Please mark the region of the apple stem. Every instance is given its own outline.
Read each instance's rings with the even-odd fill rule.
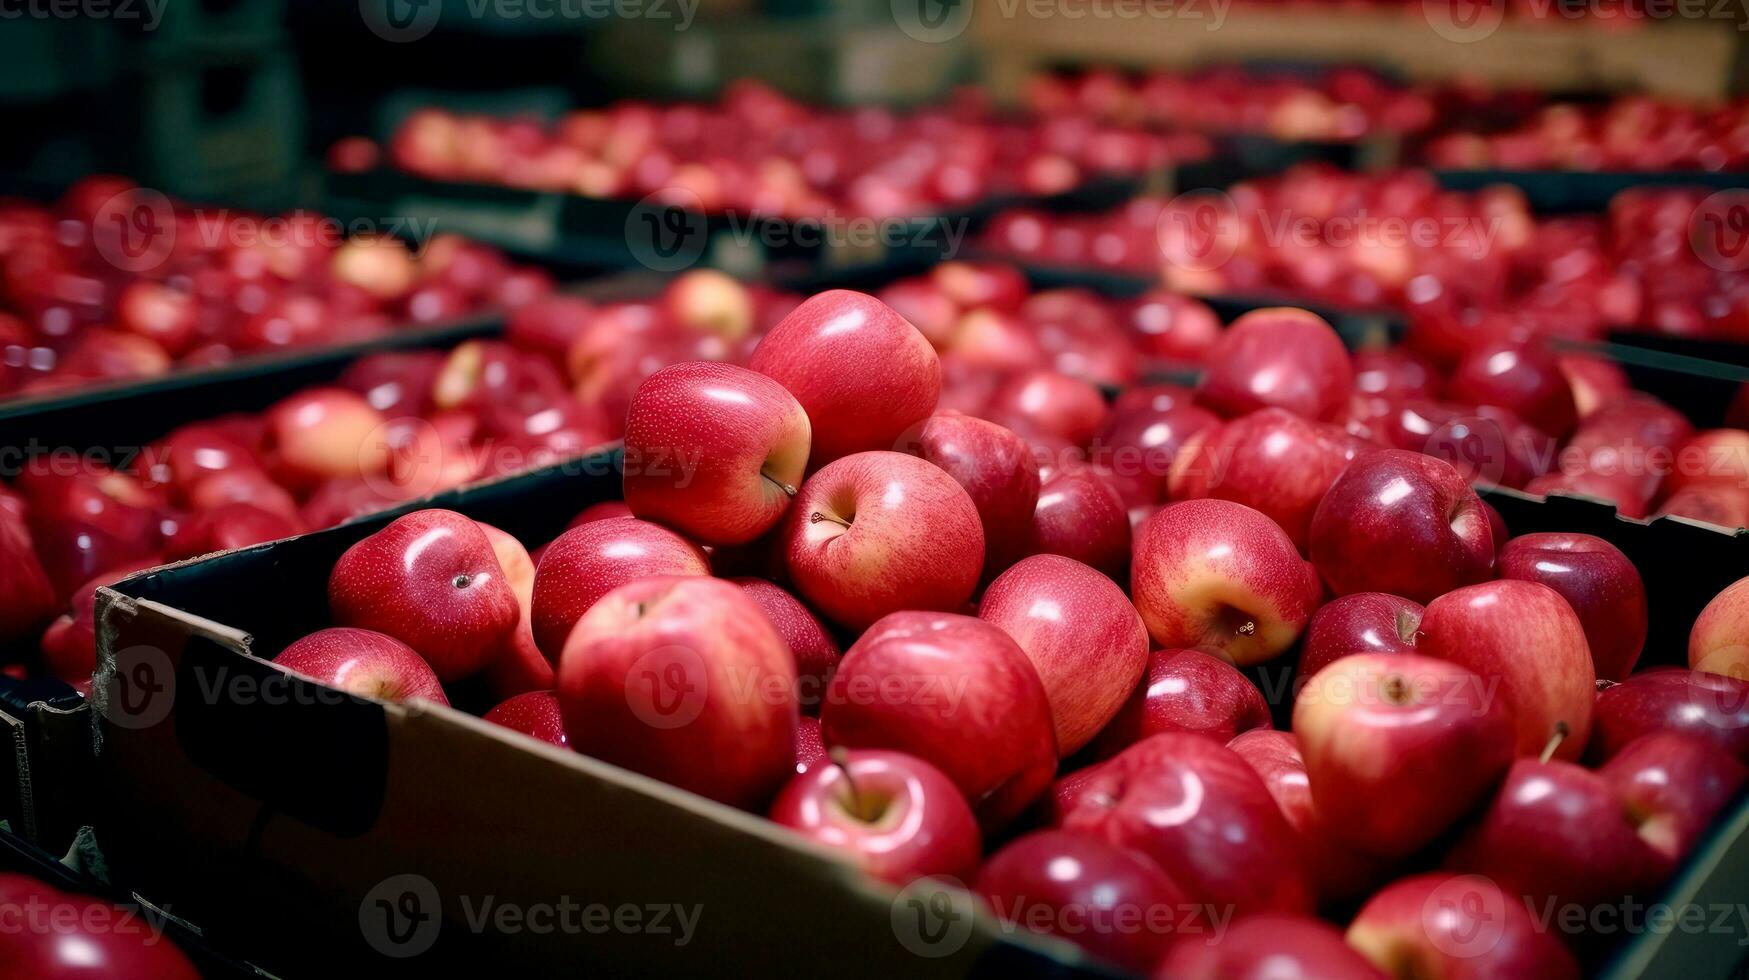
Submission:
[[[841,771],[849,793],[852,810],[860,816],[863,812],[862,804],[859,792],[849,767],[848,752],[841,746],[836,746],[828,751],[828,760]]]
[[[1539,762],[1548,762],[1552,757],[1569,733],[1568,725],[1563,721],[1556,721],[1552,736],[1546,744],[1539,758]]]
[[[847,529],[851,527],[850,523],[838,518],[818,512],[815,512],[810,515],[810,523],[817,523],[821,521],[829,521],[838,524]]]
[[[792,485],[782,482],[774,478],[761,470],[761,477],[772,483],[784,491],[786,495],[793,498],[797,493],[797,488]]]

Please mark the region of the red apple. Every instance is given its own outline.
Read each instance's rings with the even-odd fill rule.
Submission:
[[[1089,835],[1045,829],[1022,836],[993,853],[978,874],[976,890],[1001,919],[1012,925],[1071,941],[1102,960],[1135,974],[1148,972],[1176,941],[1183,945],[1196,944],[1188,935],[1209,929],[1182,889],[1150,860],[1136,852]]]
[[[559,697],[567,734],[573,749],[731,805],[751,807],[765,803],[793,772],[796,714],[794,665],[781,637],[752,600],[734,584],[703,576],[644,578],[612,590],[587,609],[565,643],[557,669]]]
[[[984,559],[984,539],[977,509],[965,490],[941,469],[915,457],[891,452],[867,452],[845,457],[825,466],[806,481],[796,499],[783,534],[787,565],[796,587],[809,604],[838,624],[857,630],[892,612],[903,610],[951,610],[960,608],[973,594]]]
[[[1202,363],[1219,340],[1222,330],[1221,321],[1206,304],[1194,298],[1161,290],[1153,290],[1138,297],[1128,313],[1128,324],[1131,334],[1137,338],[1146,353],[1171,363]]]
[[[1181,732],[1204,734],[1224,743],[1253,728],[1268,728],[1272,723],[1269,707],[1261,692],[1247,677],[1223,659],[1196,649],[1158,649],[1147,655],[1145,672],[1116,716],[1099,734],[1095,752],[1105,758],[1156,733]]]
[[[503,726],[560,747],[568,747],[569,743],[564,727],[559,701],[555,692],[550,690],[532,690],[513,696],[495,706],[483,716],[483,720]]]
[[[1345,943],[1342,933],[1327,923],[1308,916],[1281,914],[1262,914],[1243,919],[1209,940],[1179,942],[1159,965],[1154,974],[1160,980],[1281,980],[1316,977],[1320,980],[1386,980],[1386,975]]]
[[[1296,640],[1317,607],[1322,592],[1315,574],[1279,526],[1250,507],[1228,501],[1207,499],[1171,504],[1150,517],[1137,536],[1131,592],[1154,641],[1161,646],[1204,649],[1241,666],[1261,662],[1280,654]]]
[[[1560,470],[1538,476],[1527,482],[1523,488],[1528,493],[1539,496],[1556,495],[1574,495],[1586,497],[1614,504],[1620,516],[1636,519],[1646,517],[1649,509],[1648,496],[1640,490],[1640,481],[1634,476],[1623,473],[1606,474],[1588,470]]]
[[[1639,657],[1646,638],[1648,618],[1645,588],[1637,569],[1619,549],[1599,537],[1576,533],[1534,533],[1510,539],[1500,551],[1497,562],[1500,578],[1539,582],[1559,592],[1579,617],[1593,660],[1597,678],[1617,681],[1628,677]]]
[[[1449,463],[1414,452],[1383,449],[1357,458],[1334,482],[1312,518],[1309,552],[1320,576],[1338,596],[1361,592],[1386,592],[1424,603],[1452,589],[1489,578],[1496,551],[1488,518],[1477,495]]]
[[[817,717],[802,715],[798,720],[796,735],[795,770],[797,775],[804,774],[817,765],[826,764],[828,760],[820,723]]]
[[[1333,835],[1316,807],[1296,735],[1260,726],[1241,733],[1226,744],[1229,749],[1246,761],[1260,776],[1298,838],[1302,860],[1319,899],[1328,902],[1345,902],[1369,893],[1388,876],[1392,862],[1350,846]]]
[[[1715,817],[1735,798],[1745,783],[1746,771],[1742,763],[1707,740],[1683,733],[1659,732],[1638,738],[1596,770],[1619,799],[1621,810],[1637,823],[1638,834],[1663,861],[1663,877],[1673,874],[1710,829]]]
[[[742,577],[732,579],[765,613],[784,640],[794,660],[798,678],[798,702],[804,711],[817,711],[826,686],[842,654],[837,642],[814,614],[796,598],[781,587],[765,579]]]
[[[264,414],[267,424],[266,449],[281,480],[306,488],[326,479],[368,476],[384,472],[389,466],[391,447],[381,436],[385,418],[358,394],[342,388],[310,388],[276,404]]]
[[[531,601],[531,622],[534,639],[540,650],[555,664],[576,622],[602,596],[627,583],[654,576],[711,575],[711,567],[704,553],[695,545],[671,531],[651,523],[633,518],[589,522],[573,527],[546,546],[537,565]]]
[[[197,338],[200,313],[197,299],[189,293],[166,284],[138,278],[123,288],[116,300],[116,323],[121,329],[153,341],[173,358],[185,353]]]
[[[529,692],[552,690],[554,682],[553,667],[534,643],[531,614],[535,564],[525,547],[513,536],[491,525],[479,523],[479,527],[488,537],[505,579],[518,603],[519,616],[517,625],[487,667],[487,681],[495,697],[504,701]]]
[[[940,768],[970,800],[984,829],[993,830],[1008,822],[1049,786],[1057,758],[1050,704],[1044,688],[1025,653],[999,628],[971,617],[943,613],[898,612],[873,624],[846,653],[830,683],[820,716],[826,745],[853,748],[887,748],[918,756]]]
[[[829,290],[809,298],[764,336],[747,366],[778,381],[798,399],[813,426],[810,462],[817,467],[856,452],[894,449],[904,433],[935,411],[942,377],[936,353],[926,338],[900,316],[871,296],[847,290]]]
[[[1167,497],[1167,481],[1175,462],[1186,453],[1200,434],[1219,427],[1219,417],[1190,401],[1187,392],[1167,386],[1154,386],[1150,397],[1147,389],[1133,389],[1118,399],[1107,422],[1091,447],[1090,458],[1095,469],[1117,490],[1125,503],[1131,507],[1162,502]]]
[[[941,263],[930,271],[930,280],[948,297],[965,309],[989,308],[999,310],[1012,310],[1018,308],[1029,292],[1027,281],[1019,271],[1011,267],[990,263],[975,263],[957,260]]]
[[[1329,664],[1347,655],[1358,653],[1416,653],[1416,640],[1425,610],[1422,605],[1400,597],[1383,593],[1362,592],[1340,597],[1320,607],[1308,623],[1302,642],[1299,664],[1299,677],[1311,678]]]
[[[56,591],[33,550],[30,534],[23,521],[10,512],[0,512],[0,642],[12,643],[29,637],[56,613],[59,603]]]
[[[567,530],[594,521],[634,516],[629,507],[623,501],[611,500],[592,504],[576,514],[567,524]]]
[[[1094,470],[1085,466],[1065,466],[1043,477],[1032,521],[1030,547],[1036,553],[1053,554],[1077,560],[1121,582],[1130,563],[1132,535],[1127,510],[1117,491]]]
[[[163,912],[155,916],[149,907],[118,908],[100,900],[61,891],[41,881],[20,874],[0,873],[0,896],[13,920],[0,944],[0,974],[44,980],[87,980],[102,977],[151,978],[155,980],[197,980],[202,975],[172,943],[163,937]]]
[[[1052,439],[1079,446],[1087,444],[1106,421],[1109,410],[1101,391],[1089,382],[1053,370],[1035,370],[1017,374],[996,390],[984,412],[985,416],[1024,437]]]
[[[754,304],[746,286],[727,274],[713,269],[692,269],[676,277],[664,288],[661,299],[670,317],[683,328],[717,335],[731,341],[739,340],[753,330]]]
[[[410,513],[351,546],[336,563],[327,584],[330,609],[337,624],[380,631],[409,645],[430,663],[440,679],[459,680],[487,666],[516,628],[520,615],[519,605],[494,552],[490,539],[478,524],[453,511],[430,509]]]
[[[1234,501],[1257,510],[1280,525],[1301,552],[1307,548],[1313,515],[1329,488],[1355,455],[1357,443],[1338,426],[1312,422],[1279,408],[1268,408],[1237,418],[1220,427],[1200,444],[1210,469],[1198,488],[1200,495]]]
[[[1738,429],[1712,429],[1693,434],[1676,447],[1673,467],[1662,484],[1665,494],[1672,494],[1686,487],[1701,485],[1722,485],[1749,489],[1749,431]]]
[[[977,510],[986,543],[984,575],[991,578],[1026,553],[1032,539],[1031,526],[1040,491],[1039,467],[1029,447],[1017,434],[992,422],[952,411],[936,413],[924,422],[915,442],[905,448],[948,473],[967,492]]]
[[[1578,980],[1578,964],[1556,936],[1542,928],[1522,899],[1482,876],[1430,873],[1399,880],[1373,896],[1360,910],[1346,932],[1346,942],[1390,976],[1526,980]]]
[[[1572,389],[1556,358],[1543,344],[1502,339],[1481,345],[1470,351],[1455,367],[1446,384],[1446,397],[1457,402],[1507,409],[1540,431],[1558,437],[1564,436],[1574,428],[1577,416]]]
[[[1075,753],[1111,720],[1136,684],[1148,659],[1148,633],[1134,607],[1111,579],[1074,560],[1054,555],[1035,555],[1016,564],[988,586],[979,607],[978,617],[999,627],[1017,642],[1036,670],[1050,702],[1060,756]]]
[[[1150,737],[1105,762],[1065,778],[1055,790],[1058,827],[1094,836],[1147,855],[1195,901],[1240,916],[1267,911],[1308,912],[1313,900],[1298,851],[1297,838],[1259,776],[1238,756],[1207,736],[1169,732]]]
[[[1702,522],[1732,531],[1749,525],[1749,489],[1728,485],[1702,485],[1684,486],[1665,499],[1652,516],[1674,516]]]
[[[834,749],[829,764],[814,765],[787,783],[771,807],[769,819],[815,842],[838,850],[870,876],[901,886],[923,876],[945,875],[964,880],[976,870],[982,852],[981,835],[970,808],[954,783],[936,767],[916,757],[893,751]]]
[[[626,420],[624,482],[626,502],[637,516],[664,524],[705,544],[741,544],[760,536],[781,520],[802,480],[808,458],[809,418],[786,389],[763,375],[731,365],[700,361],[669,366],[648,377],[634,395]]]
[[[1311,420],[1335,421],[1347,408],[1354,377],[1349,355],[1339,336],[1324,320],[1309,312],[1290,307],[1253,310],[1232,323],[1208,353],[1205,370],[1198,398],[1217,412],[1232,418],[1266,407],[1279,407]]]
[[[1454,590],[1428,603],[1417,646],[1422,653],[1466,667],[1491,683],[1498,683],[1498,694],[1515,728],[1516,755],[1539,755],[1556,734],[1565,735],[1556,752],[1560,758],[1577,759],[1589,734],[1596,678],[1581,623],[1571,607],[1554,590],[1535,582],[1500,580]]]
[[[290,537],[301,533],[306,529],[301,518],[265,509],[250,503],[227,503],[195,514],[181,524],[165,543],[164,556],[169,562],[201,555],[237,549]]]
[[[1665,730],[1704,738],[1741,760],[1749,761],[1749,681],[1704,671],[1665,667],[1642,671],[1602,690],[1595,701],[1590,754],[1607,761],[1640,736]]]
[[[372,630],[340,627],[321,630],[295,641],[273,659],[276,665],[329,686],[358,696],[394,702],[421,699],[447,705],[448,701],[437,676],[424,658],[406,644],[390,636]]]
[[[1293,719],[1314,800],[1332,834],[1352,847],[1390,859],[1411,855],[1445,831],[1489,793],[1512,761],[1514,735],[1510,719],[1483,677],[1461,666],[1415,654],[1358,654],[1339,659],[1312,677],[1297,694]]]

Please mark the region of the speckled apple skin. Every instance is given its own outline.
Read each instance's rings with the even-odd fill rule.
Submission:
[[[1562,594],[1579,617],[1591,651],[1596,674],[1601,679],[1621,681],[1631,673],[1643,650],[1648,628],[1648,610],[1644,584],[1636,567],[1617,547],[1598,537],[1575,533],[1533,533],[1511,539],[1500,548],[1497,561],[1499,577],[1539,582]]]
[[[1281,526],[1303,554],[1308,546],[1312,517],[1327,490],[1348,465],[1357,448],[1340,427],[1309,421],[1280,408],[1268,408],[1240,417],[1215,430],[1201,450],[1213,468],[1202,488],[1204,495],[1241,503],[1260,511]]]
[[[1386,858],[1404,858],[1423,848],[1487,798],[1512,763],[1514,732],[1506,709],[1482,677],[1462,665],[1419,654],[1358,654],[1335,661],[1302,687],[1295,701],[1292,727],[1298,738],[1313,797],[1334,834],[1349,845]],[[1388,693],[1393,682],[1403,684],[1405,704],[1393,703]]]
[[[1060,756],[1067,756],[1080,749],[1115,715],[1139,680],[1148,657],[1148,633],[1132,603],[1110,578],[1081,563],[1057,555],[1036,555],[1016,563],[989,586],[980,602],[978,617],[1003,629],[1023,650],[1039,675],[1050,701]]]
[[[1110,723],[1100,733],[1095,753],[1104,759],[1151,735],[1166,732],[1203,733],[1224,743],[1242,732],[1272,725],[1270,710],[1260,689],[1225,659],[1199,650],[1163,647],[1149,652],[1141,678]]]
[[[429,662],[441,680],[458,680],[477,672],[487,664],[516,627],[521,608],[486,535],[474,521],[451,510],[429,509],[407,514],[349,548],[336,563],[327,586],[330,609],[336,624],[377,630],[410,645]]]
[[[1023,650],[1000,628],[973,617],[953,614],[909,611],[891,614],[869,628],[847,652],[831,683],[821,715],[823,737],[827,746],[892,749],[917,756],[941,769],[966,794],[986,831],[1008,823],[1049,786],[1056,769],[1057,754],[1049,701],[1042,683]]]
[[[365,629],[340,627],[321,630],[299,639],[284,649],[273,661],[280,666],[329,686],[360,696],[394,702],[421,699],[445,705],[449,702],[438,678],[424,658],[406,644],[388,635]]]
[[[1084,467],[1066,467],[1051,475],[1041,487],[1033,518],[1031,549],[1038,553],[1056,554],[1079,561],[1121,582],[1131,559],[1132,534],[1127,510],[1117,490],[1092,469]]]
[[[1324,667],[1342,657],[1357,653],[1413,653],[1425,609],[1421,604],[1388,593],[1362,592],[1339,597],[1323,604],[1312,617],[1303,633],[1298,670],[1300,678],[1309,679]]]
[[[783,588],[767,580],[750,576],[729,579],[740,587],[766,614],[790,650],[796,666],[798,678],[798,700],[804,711],[817,711],[827,683],[842,654],[839,645],[819,619],[800,600]]]
[[[1321,901],[1341,902],[1363,897],[1389,878],[1394,869],[1394,862],[1363,853],[1334,838],[1315,805],[1296,735],[1264,727],[1242,732],[1227,743],[1227,747],[1246,761],[1262,779],[1300,840],[1303,863]]]
[[[498,528],[480,522],[481,529],[486,533],[518,603],[519,609],[518,624],[486,667],[487,684],[498,701],[504,701],[526,692],[551,690],[555,682],[552,666],[534,643],[531,614],[535,563],[519,540]]]
[[[551,690],[535,690],[516,695],[495,706],[482,717],[486,720],[560,747],[568,747],[569,743],[565,731],[556,693]]]
[[[794,663],[781,637],[751,599],[733,583],[707,577],[655,577],[626,584],[601,597],[578,622],[565,645],[558,668],[558,694],[568,736],[574,750],[741,808],[763,806],[794,772],[797,716]]]
[[[672,528],[700,543],[720,545],[743,544],[760,536],[777,524],[791,504],[792,492],[801,485],[808,460],[811,430],[808,417],[796,399],[775,380],[744,368],[716,362],[700,361],[670,365],[647,378],[634,395],[626,417],[624,496],[634,515]]]
[[[1540,755],[1560,724],[1565,724],[1567,732],[1554,757],[1578,760],[1589,735],[1596,692],[1594,667],[1580,621],[1565,600],[1551,588],[1534,582],[1499,580],[1452,591],[1428,603],[1417,648],[1422,653],[1463,665],[1486,679],[1499,678],[1499,695],[1514,723],[1517,755]]]
[[[1207,356],[1205,372],[1198,393],[1199,401],[1230,419],[1272,405],[1309,419],[1334,422],[1347,407],[1353,383],[1351,358],[1337,333],[1321,318],[1303,309],[1269,308],[1249,312],[1228,326]]]
[[[1688,645],[1688,663],[1691,668],[1749,681],[1749,578],[1744,578],[1728,586],[1707,603],[1691,628]]]
[[[1155,643],[1163,647],[1203,649],[1241,666],[1266,661],[1291,647],[1316,609],[1323,594],[1316,575],[1278,525],[1254,509],[1230,501],[1206,499],[1167,505],[1147,520],[1137,538],[1130,591]],[[1254,625],[1251,633],[1240,632],[1246,621]]]
[[[1386,592],[1424,604],[1454,589],[1490,578],[1496,549],[1489,518],[1477,495],[1447,461],[1404,450],[1379,450],[1355,459],[1331,486],[1312,518],[1309,554],[1321,577],[1337,595],[1365,592]]]
[[[918,456],[944,470],[967,491],[978,511],[986,545],[985,577],[993,577],[1026,553],[1032,539],[1031,526],[1040,491],[1040,476],[1037,461],[1028,445],[1016,433],[992,422],[956,412],[944,412],[931,416],[923,425],[914,450]]]
[[[566,531],[545,548],[537,565],[531,604],[532,631],[536,645],[555,665],[572,629],[585,612],[605,594],[629,582],[653,576],[676,575],[710,576],[710,563],[702,550],[681,536],[659,525],[633,518],[589,522]]]
[[[1257,773],[1239,756],[1207,736],[1184,733],[1157,734],[1106,761],[1060,780],[1055,791],[1056,825],[1067,831],[1091,834],[1149,856],[1196,901],[1243,915],[1264,911],[1310,912],[1314,898],[1301,863],[1296,836]]]
[[[849,290],[828,290],[807,299],[762,338],[747,366],[785,386],[802,405],[812,425],[811,465],[815,468],[856,452],[894,449],[904,433],[934,412],[941,392],[941,369],[935,350],[919,331],[875,297]]]
[[[861,630],[889,613],[904,610],[948,610],[961,608],[975,590],[984,557],[984,538],[977,510],[965,490],[941,469],[916,457],[890,452],[859,453],[831,463],[808,480],[795,501],[783,534],[788,571],[801,596],[813,607],[841,626]],[[831,518],[850,522],[848,529]]]

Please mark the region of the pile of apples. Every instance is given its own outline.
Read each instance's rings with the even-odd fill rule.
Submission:
[[[1416,133],[1431,127],[1437,118],[1437,99],[1431,89],[1397,84],[1364,67],[1336,67],[1314,78],[1293,74],[1268,74],[1231,65],[1191,72],[1157,70],[1135,78],[1110,69],[1096,69],[1070,75],[1048,74],[1030,78],[1022,99],[1027,109],[1048,116],[1075,113],[1127,124],[1145,124],[1210,132],[1260,133],[1288,141],[1353,141],[1378,133]]]
[[[1031,120],[1001,118],[972,100],[907,113],[877,108],[828,110],[801,104],[757,83],[741,81],[729,86],[718,103],[659,105],[630,101],[569,113],[554,123],[423,109],[406,118],[388,143],[387,159],[400,170],[432,179],[497,184],[521,189],[573,193],[593,198],[648,197],[708,213],[731,211],[792,218],[825,216],[887,218],[919,216],[968,205],[997,193],[1055,194],[1073,189],[1094,175],[1138,175],[1209,153],[1207,140],[1194,134],[1165,135],[1108,124],[1080,115]],[[370,166],[373,155],[355,142],[330,156],[348,170]]]
[[[1598,107],[1559,102],[1545,107],[1523,122],[1501,131],[1462,130],[1444,133],[1429,141],[1423,152],[1430,166],[1446,169],[1621,171],[1734,171],[1749,168],[1749,102],[1739,100],[1717,105],[1696,104],[1644,95],[1620,97]]]
[[[1022,432],[941,406],[944,368],[931,340],[878,298],[839,289],[810,297],[764,335],[745,365],[687,361],[653,373],[635,392],[625,418],[624,502],[594,504],[532,555],[515,537],[448,510],[415,511],[356,543],[336,562],[326,587],[333,624],[279,653],[279,666],[361,695],[444,701],[446,685],[477,677],[501,700],[486,718],[774,820],[896,886],[939,875],[968,884],[1001,919],[1074,942],[1119,968],[1168,976],[1227,976],[1267,958],[1313,976],[1571,977],[1606,938],[1539,923],[1532,910],[1653,897],[1744,783],[1749,723],[1749,579],[1721,592],[1692,627],[1688,668],[1634,672],[1647,636],[1646,594],[1637,569],[1606,540],[1568,532],[1513,536],[1452,465],[1426,454],[1363,444],[1336,423],[1353,399],[1357,370],[1331,328],[1303,310],[1259,311],[1230,326],[1208,353],[1199,388],[1133,410],[1207,414],[1204,442],[1229,458],[1177,451],[1138,522],[1075,506],[1046,534],[1058,481],[1072,475],[1116,494],[1095,463],[1040,462]],[[1080,550],[1110,533],[1123,543],[1103,568]],[[1271,707],[1291,703],[1291,730],[1273,729]],[[1079,399],[1048,411],[1076,419]]]
[[[586,452],[621,437],[626,403],[646,375],[675,360],[736,357],[798,300],[761,286],[745,286],[717,272],[701,271],[674,279],[657,297],[599,304],[563,294],[532,299],[512,311],[503,340],[470,340],[451,350],[377,352],[353,362],[333,383],[302,389],[258,413],[233,413],[177,427],[113,469],[102,459],[64,449],[32,457],[0,492],[0,642],[14,645],[40,636],[41,670],[86,690],[94,667],[94,590],[141,569],[206,553],[249,546],[329,526],[473,481],[520,471]],[[6,665],[13,675],[27,672],[28,664]]]
[[[1321,165],[1304,165],[1276,177],[1235,184],[1226,196],[1142,197],[1110,212],[1089,215],[1014,208],[993,218],[981,244],[990,251],[1031,262],[1104,268],[1147,275],[1161,274],[1171,288],[1195,294],[1276,294],[1352,308],[1394,310],[1447,347],[1473,335],[1512,330],[1579,340],[1596,340],[1616,329],[1643,329],[1676,336],[1749,340],[1749,278],[1742,269],[1743,238],[1733,202],[1688,189],[1631,189],[1615,196],[1606,215],[1537,219],[1520,191],[1502,184],[1472,194],[1441,190],[1430,172],[1411,170],[1375,175],[1349,174]]]
[[[92,383],[161,376],[177,367],[210,367],[245,355],[363,340],[403,327],[446,321],[485,309],[512,307],[552,292],[551,277],[538,269],[515,266],[493,249],[452,235],[437,236],[416,254],[397,238],[373,235],[342,236],[343,226],[312,212],[298,211],[272,218],[225,209],[171,205],[124,177],[96,176],[78,181],[54,206],[0,201],[0,397],[48,393]]]

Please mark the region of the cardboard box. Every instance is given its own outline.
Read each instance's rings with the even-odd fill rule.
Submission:
[[[477,967],[503,973],[575,971],[579,966],[641,972],[739,974],[764,969],[828,969],[843,975],[1079,974],[1093,968],[1072,947],[1003,930],[956,891],[896,893],[863,879],[762,820],[571,752],[531,742],[448,707],[374,704],[293,679],[257,658],[326,623],[325,577],[342,550],[396,516],[392,513],[348,526],[143,574],[101,593],[96,738],[103,791],[96,803],[96,837],[118,880],[200,924],[208,936],[291,976],[344,963],[390,974]],[[1571,528],[1610,536],[1643,567],[1655,607],[1648,662],[1680,658],[1688,622],[1711,594],[1749,571],[1749,540],[1680,521],[1627,522],[1590,500],[1536,499],[1504,490],[1490,495],[1515,530]],[[450,494],[436,501],[535,542],[557,533],[577,509],[618,493],[613,456],[598,457]],[[567,899],[597,907],[696,909],[696,928],[685,945],[634,929],[546,934],[469,926],[485,901],[520,910],[546,908]],[[1749,806],[1730,811],[1669,894],[1711,900],[1737,886],[1726,876],[1749,861]],[[1674,963],[1712,975],[1724,972],[1739,952],[1727,939],[1674,933],[1636,937],[1611,969],[1663,972]]]

